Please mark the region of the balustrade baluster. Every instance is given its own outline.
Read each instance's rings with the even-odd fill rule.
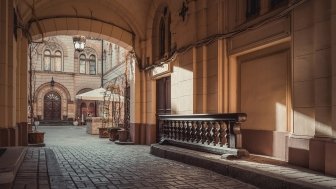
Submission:
[[[196,139],[196,133],[197,135],[196,131],[197,125],[195,121],[191,121],[191,129],[190,134],[191,138],[190,136],[191,140],[191,142],[194,142]]]
[[[173,121],[173,128],[172,126],[173,132],[172,130],[173,138],[171,139],[176,139],[176,121]]]
[[[185,121],[181,121],[180,128],[180,137],[181,135],[180,140],[184,141],[185,138],[184,133],[184,125]]]
[[[196,121],[196,130],[195,128],[196,132],[195,134],[196,142],[197,143],[199,143],[201,139],[201,125],[202,125],[200,121]]]
[[[175,135],[175,121],[172,121],[171,134],[171,139],[174,139]]]
[[[207,137],[207,122],[202,122],[201,127],[201,141],[203,145],[205,141],[206,141]]]
[[[219,123],[219,141],[220,147],[222,147],[226,144],[225,131],[225,127],[226,127],[224,122],[222,121],[220,122]]]
[[[174,139],[177,140],[178,140],[178,121],[175,121],[174,134]]]
[[[186,128],[185,133],[186,137],[186,141],[189,142],[190,140],[190,136],[191,126],[191,122],[190,121],[186,121],[186,125],[185,126]]]
[[[225,125],[226,125],[225,130],[226,145],[228,148],[229,146],[230,132],[229,126],[230,127],[228,120],[227,122],[226,120]]]
[[[217,122],[214,122],[213,129],[213,143],[215,147],[218,143],[219,141],[219,122],[215,121]]]
[[[165,121],[164,131],[165,135],[164,133],[164,138],[168,138],[169,131],[168,133],[169,125],[169,121]]]
[[[171,130],[170,132],[171,126],[171,122],[169,121],[167,121],[167,136],[168,140],[171,136],[170,137],[171,132],[170,134]]]
[[[177,134],[176,132],[177,136],[177,140],[180,140],[180,121],[177,121],[177,126],[176,124],[177,128]]]
[[[211,122],[208,123],[207,132],[207,140],[208,146],[213,140],[213,132],[212,134],[213,123]]]
[[[160,129],[160,141],[163,137],[164,139],[165,133],[165,127],[166,121],[160,121],[159,125]]]

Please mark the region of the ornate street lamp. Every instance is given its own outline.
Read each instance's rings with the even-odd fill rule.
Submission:
[[[74,36],[73,39],[74,47],[76,51],[80,52],[84,50],[85,46],[86,40],[85,36]]]

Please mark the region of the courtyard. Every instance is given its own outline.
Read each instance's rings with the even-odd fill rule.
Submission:
[[[87,135],[85,127],[79,126],[43,126],[38,129],[45,132],[45,141],[46,147],[29,148],[23,163],[18,173],[14,184],[14,188],[56,188],[64,187],[69,188],[172,188],[255,188],[255,187],[234,179],[219,174],[211,171],[182,163],[157,157],[150,154],[150,146],[144,145],[117,145],[107,139],[101,139],[96,135]],[[59,165],[51,162],[53,153]],[[60,175],[54,173],[59,167]]]

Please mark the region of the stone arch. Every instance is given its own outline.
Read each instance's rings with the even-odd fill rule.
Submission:
[[[100,30],[101,29],[95,26],[101,26],[101,24],[93,23],[89,24],[89,26],[80,20],[81,18],[95,21],[103,21],[103,24],[111,24],[118,27],[112,32],[120,36],[120,31],[122,30],[137,34],[138,39],[145,39],[145,30],[144,23],[145,19],[138,19],[141,18],[146,18],[147,8],[152,3],[148,1],[148,2],[135,1],[131,7],[127,1],[105,1],[97,0],[99,1],[81,0],[81,4],[72,2],[74,1],[54,2],[36,1],[34,5],[34,12],[47,12],[43,17],[37,17],[33,15],[30,9],[27,10],[27,6],[20,6],[19,9],[22,13],[22,18],[24,22],[32,24],[32,22],[39,22],[44,28],[43,33],[52,32],[56,33],[55,35],[60,35],[59,31],[63,29],[72,30],[72,28],[77,28],[74,30],[82,30],[81,27],[85,28],[88,33],[92,32],[91,29],[96,28]],[[62,26],[58,19],[67,19],[68,26]],[[50,20],[50,24],[46,24],[44,21],[48,19],[57,19],[55,20]],[[92,16],[92,12],[94,13],[100,11],[98,16]],[[91,12],[83,9],[83,7],[90,7]],[[57,10],[61,8],[63,9],[61,16]],[[46,26],[52,27],[56,30],[50,31]],[[73,33],[67,33],[71,35],[78,34],[74,31],[68,31]],[[109,17],[105,18],[100,15],[109,15]],[[78,11],[82,11],[80,15],[76,14]],[[73,7],[69,9],[64,9],[64,7]],[[139,8],[145,10],[139,12]],[[39,28],[33,28],[34,32]],[[106,30],[106,32],[110,32],[110,30]],[[121,37],[125,39],[125,36]]]
[[[54,91],[58,93],[61,97],[61,113],[62,117],[67,116],[68,116],[68,103],[72,103],[70,94],[66,87],[65,87],[61,84],[57,82],[55,82],[54,86],[50,86],[52,85],[48,82],[39,86],[35,92],[34,98],[35,106],[35,110],[36,110],[35,114],[43,119],[44,115],[44,111],[43,113],[44,107],[44,96],[51,91]]]
[[[68,55],[65,55],[64,47],[61,46],[59,42],[55,42],[53,41],[51,42],[45,42],[47,43],[43,45],[39,48],[41,59],[41,70],[45,70],[43,69],[44,65],[44,51],[48,50],[52,53],[50,54],[53,55],[58,51],[62,52],[61,53],[62,65],[61,65],[62,67],[61,68],[63,72],[64,68],[64,57]]]

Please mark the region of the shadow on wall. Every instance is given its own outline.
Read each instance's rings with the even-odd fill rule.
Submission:
[[[315,114],[310,115],[303,111],[295,110],[293,120],[294,128],[294,134],[292,135],[287,132],[283,132],[262,130],[244,129],[242,130],[243,140],[243,148],[247,149],[251,153],[276,157],[287,161],[292,164],[308,168],[328,174],[336,175],[336,163],[333,158],[336,156],[336,143],[329,137],[313,137],[317,134],[320,136],[330,136],[332,132],[331,122],[313,117]],[[277,104],[275,109],[279,109],[279,105]],[[243,124],[248,124],[248,120]],[[276,126],[275,128],[280,128]]]

